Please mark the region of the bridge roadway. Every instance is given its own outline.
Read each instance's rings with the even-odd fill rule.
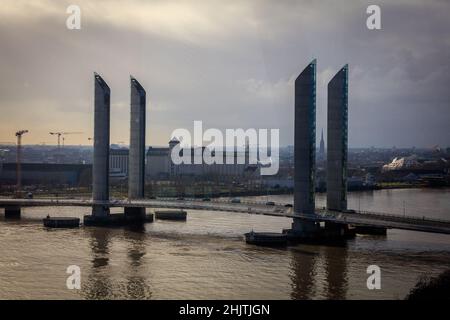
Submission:
[[[436,233],[450,234],[450,220],[443,220],[391,214],[370,212],[357,212],[353,211],[345,212],[339,212],[331,211],[321,208],[316,208],[316,215],[313,216],[293,213],[291,207],[287,207],[283,204],[267,205],[263,202],[258,202],[242,200],[240,203],[233,203],[229,200],[217,199],[206,201],[189,199],[179,200],[175,198],[165,198],[138,200],[112,200],[105,202],[93,201],[89,199],[58,199],[46,198],[24,199],[0,198],[0,208],[11,206],[29,207],[44,206],[71,206],[90,207],[95,204],[113,207],[135,207],[158,208],[203,210],[255,214],[292,218],[299,218],[312,221],[325,222],[330,222],[355,225],[360,226],[379,227]]]

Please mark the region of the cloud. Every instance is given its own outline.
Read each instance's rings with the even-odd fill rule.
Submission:
[[[450,44],[450,24],[447,17],[450,7],[449,1],[379,1],[382,11],[382,31],[370,31],[365,27],[367,1],[344,1],[293,1],[161,1],[130,0],[126,2],[107,0],[94,1],[78,0],[82,13],[82,30],[73,31],[65,28],[66,8],[72,1],[38,1],[4,0],[0,12],[0,70],[0,107],[3,115],[0,120],[0,140],[7,140],[19,126],[35,132],[26,137],[32,142],[51,141],[47,131],[67,128],[92,135],[93,111],[93,70],[101,73],[112,89],[112,141],[126,141],[128,137],[129,74],[133,74],[146,88],[148,99],[148,127],[147,140],[152,144],[165,145],[174,129],[181,127],[191,128],[194,120],[203,120],[206,127],[227,128],[280,128],[281,145],[293,143],[293,80],[313,58],[318,58],[317,119],[318,132],[326,126],[326,87],[329,80],[347,62],[350,67],[350,100],[349,127],[350,145],[450,145],[450,139],[447,128],[449,122]],[[72,136],[73,143],[87,143],[85,136]]]

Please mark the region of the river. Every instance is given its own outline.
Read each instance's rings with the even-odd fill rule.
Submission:
[[[156,221],[139,228],[105,228],[83,227],[78,229],[48,230],[43,227],[41,219],[47,215],[82,216],[89,213],[88,208],[53,207],[49,208],[24,208],[21,221],[4,220],[0,210],[0,299],[271,299],[403,299],[421,275],[436,275],[450,267],[450,236],[397,230],[389,230],[387,236],[358,236],[343,246],[296,245],[283,250],[246,245],[242,234],[250,230],[278,232],[290,226],[291,219],[247,214],[188,210],[187,222]],[[349,208],[446,219],[450,219],[450,189],[395,189],[349,193]],[[366,285],[367,275],[366,270],[369,265],[378,265],[381,269],[381,290],[369,290]],[[81,290],[69,290],[66,286],[68,265],[78,265],[81,270]],[[253,199],[292,203],[292,195],[249,197]],[[325,206],[325,194],[317,194],[317,205]]]

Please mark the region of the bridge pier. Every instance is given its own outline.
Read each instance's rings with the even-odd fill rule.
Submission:
[[[348,224],[343,224],[331,222],[325,222],[324,232],[326,238],[342,239],[346,239],[353,238],[356,236],[356,232],[355,228],[351,228]]]
[[[101,218],[106,217],[110,215],[110,210],[108,206],[104,205],[98,205],[98,204],[92,206],[92,216],[95,217],[99,217]]]
[[[308,221],[304,219],[296,218],[294,218],[292,223],[291,225],[291,229],[287,230],[288,235],[293,238],[300,239],[313,239],[319,237],[320,233],[320,225],[317,223],[312,221]]]
[[[125,217],[127,217],[131,219],[140,219],[145,217],[146,210],[145,207],[124,207],[124,213]]]
[[[367,226],[357,226],[356,225],[355,230],[357,234],[374,235],[387,235],[387,228],[383,227]]]
[[[6,219],[20,219],[21,215],[21,207],[18,205],[12,205],[10,206],[5,206],[4,211],[4,215]]]
[[[99,226],[103,227],[116,226],[123,226],[133,224],[141,224],[149,222],[153,222],[154,218],[152,213],[146,214],[145,207],[124,207],[124,213],[114,214],[109,213],[109,207],[107,211],[109,214],[97,215],[94,214],[90,215],[85,215],[83,220],[85,226]]]
[[[288,235],[288,239],[293,242],[322,243],[330,241],[343,240],[352,238],[356,236],[356,232],[355,228],[351,228],[348,224],[343,224],[330,222],[326,222],[324,226],[322,227],[319,222],[311,221],[300,218],[294,218],[291,229],[287,229],[283,230],[283,233]]]

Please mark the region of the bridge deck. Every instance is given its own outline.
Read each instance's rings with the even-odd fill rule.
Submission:
[[[107,202],[100,202],[87,199],[50,199],[46,198],[36,199],[10,199],[2,198],[0,201],[0,207],[17,206],[24,207],[47,206],[82,206],[89,207],[93,205],[103,205],[111,207],[135,207],[158,208],[184,209],[217,211],[267,215],[291,218],[299,218],[314,221],[326,221],[338,223],[400,229],[437,233],[450,234],[450,221],[434,219],[370,212],[346,212],[348,213],[330,211],[320,208],[316,208],[316,215],[305,215],[292,213],[292,209],[281,204],[277,204],[270,206],[260,202],[243,201],[240,203],[231,203],[231,201],[215,199],[211,201],[189,200],[178,200],[173,198],[127,201],[129,200],[111,200]]]

